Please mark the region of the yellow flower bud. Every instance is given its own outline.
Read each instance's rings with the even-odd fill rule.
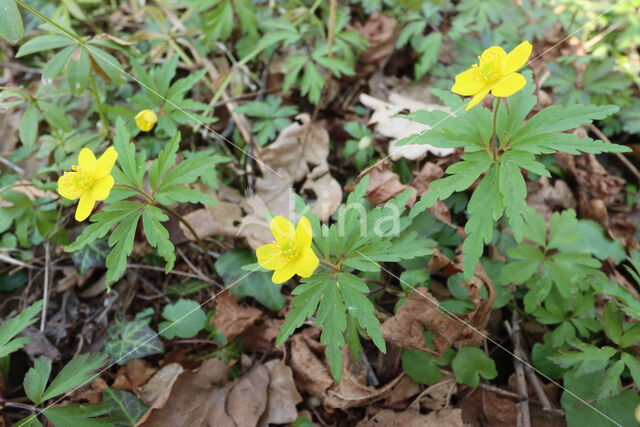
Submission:
[[[155,125],[158,119],[156,113],[151,110],[146,110],[139,112],[135,117],[136,123],[140,130],[147,132],[151,131]]]

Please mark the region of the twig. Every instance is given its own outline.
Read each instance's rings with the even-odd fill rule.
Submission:
[[[337,0],[330,0],[330,8],[329,23],[327,41],[327,50],[328,48],[327,56],[332,58],[332,50],[334,38],[335,30],[336,18]]]
[[[19,166],[8,160],[3,157],[0,157],[0,163],[1,163],[12,169],[20,175],[24,175],[25,171]]]
[[[511,326],[507,320],[504,324],[511,337],[514,347],[514,364],[518,389],[519,401],[517,405],[519,409],[518,418],[518,427],[531,427],[531,421],[530,416],[527,386],[522,357],[523,353],[520,340],[518,319],[516,310],[513,310],[512,323]]]
[[[640,183],[640,171],[621,153],[617,152],[613,154],[629,169],[632,174],[636,176]],[[591,123],[587,126],[601,139],[608,143],[612,143],[607,137],[598,127]]]
[[[202,280],[208,283],[216,285],[222,288],[225,287],[217,282],[211,279],[207,278],[203,278],[195,274],[189,273],[184,272],[176,270],[172,270],[167,274],[171,274],[186,277]],[[146,265],[144,264],[137,264],[127,264],[127,268],[134,268],[151,270],[165,273],[165,268]]]
[[[192,264],[181,249],[177,246],[176,248],[179,254],[185,262],[195,273],[197,275],[202,279],[202,278],[206,278],[206,275]]]
[[[3,262],[14,265],[24,268],[29,269],[37,269],[37,267],[31,265],[15,259],[5,255],[1,254],[0,255],[0,262]]]
[[[41,316],[40,331],[44,332],[46,324],[47,310],[49,295],[49,287],[50,253],[49,244],[45,241],[44,245],[45,251],[45,259],[44,278],[43,301],[42,314]]]

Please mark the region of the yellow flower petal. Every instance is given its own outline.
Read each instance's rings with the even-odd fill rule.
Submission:
[[[106,176],[96,181],[93,185],[91,189],[91,197],[98,201],[105,200],[108,196],[114,184],[114,178],[110,175],[106,175]]]
[[[296,265],[295,263],[288,263],[281,268],[275,271],[272,277],[272,281],[276,284],[280,284],[285,282],[293,277],[296,273],[295,269]]]
[[[469,110],[471,108],[476,105],[488,94],[490,90],[490,86],[485,86],[484,88],[475,95],[465,109],[465,111]]]
[[[118,154],[113,147],[109,147],[100,157],[97,161],[94,174],[95,179],[99,180],[110,174],[113,167],[118,156]]]
[[[463,96],[470,96],[475,94],[484,87],[484,82],[481,81],[475,78],[476,71],[472,68],[465,71],[457,75],[455,79],[455,83],[451,90],[453,92]]]
[[[271,220],[270,225],[271,231],[277,242],[286,239],[291,239],[295,237],[295,229],[293,225],[290,221],[285,218],[281,216],[276,216]]]
[[[515,73],[505,77],[503,77],[499,83],[491,89],[491,93],[495,96],[500,97],[507,97],[513,94],[524,87],[526,83],[526,80],[521,74]]]
[[[91,150],[87,148],[83,148],[80,152],[78,158],[78,166],[92,173],[95,169],[97,161],[94,155]]]
[[[296,237],[296,247],[302,249],[310,247],[312,242],[312,227],[309,220],[304,216],[298,222],[295,233]]]
[[[313,273],[319,266],[319,259],[311,248],[306,248],[295,262],[295,272],[300,276],[305,278],[310,277]]]
[[[528,41],[524,41],[517,46],[508,54],[503,63],[502,70],[504,74],[508,74],[517,71],[526,64],[531,54],[532,50],[532,45]]]
[[[81,196],[76,210],[75,217],[76,221],[81,222],[85,220],[91,213],[94,207],[95,201],[90,193],[88,191]]]
[[[269,270],[276,270],[281,268],[287,263],[280,256],[279,247],[277,243],[272,243],[261,246],[256,250],[256,254],[258,259],[258,264],[262,267]]]
[[[73,200],[77,199],[80,195],[76,189],[71,184],[69,176],[64,174],[58,178],[58,188],[57,190],[59,195],[66,199]]]
[[[158,119],[156,113],[152,111],[147,109],[140,112],[135,116],[136,124],[139,128],[141,130],[145,132],[152,130],[156,123]]]

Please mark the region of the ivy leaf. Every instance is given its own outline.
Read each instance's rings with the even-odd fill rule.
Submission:
[[[51,373],[51,361],[46,356],[42,356],[34,361],[34,366],[30,368],[24,378],[24,382],[23,382],[25,393],[34,404],[39,405],[42,401],[42,397]]]
[[[73,252],[71,257],[78,271],[81,275],[85,274],[92,268],[104,265],[104,264],[109,252],[109,248],[107,242],[102,239],[91,242],[75,252]]]
[[[137,319],[129,322],[119,322],[112,326],[109,331],[109,339],[105,346],[105,350],[109,355],[111,361],[116,362],[121,366],[132,360],[155,354],[164,352],[164,348],[162,342],[158,337],[154,330],[149,327],[147,320]]]
[[[41,312],[43,302],[40,300],[35,302],[30,306],[21,311],[18,315],[3,322],[0,326],[0,359],[18,350],[33,340],[31,338],[25,337],[13,338],[26,328],[37,321],[36,315]]]
[[[168,304],[163,308],[162,317],[167,320],[162,322],[158,325],[159,332],[161,336],[167,339],[173,339],[174,337],[185,338],[192,338],[196,335],[204,328],[204,324],[207,316],[196,301],[180,299],[174,304]]]
[[[452,367],[457,381],[461,383],[466,384],[472,387],[477,387],[481,375],[484,379],[492,379],[496,377],[497,373],[494,361],[486,356],[483,351],[478,348],[465,346],[460,349],[452,361]]]
[[[109,414],[117,419],[117,425],[134,427],[140,418],[145,414],[149,407],[141,401],[134,395],[126,391],[110,388],[106,388],[102,390],[103,401],[110,407]]]
[[[54,379],[44,393],[41,400],[44,401],[60,395],[69,391],[92,380],[97,375],[91,372],[104,366],[106,359],[106,354],[102,353],[96,353],[92,354],[82,354],[71,360],[60,372]]]

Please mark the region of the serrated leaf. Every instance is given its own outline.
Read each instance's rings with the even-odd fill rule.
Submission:
[[[114,418],[108,417],[100,417],[108,413],[108,407],[106,403],[99,403],[87,404],[53,407],[49,407],[43,410],[42,414],[57,427],[66,427],[81,426],[86,427],[109,426],[113,425]]]
[[[111,361],[123,365],[132,360],[155,354],[164,352],[164,348],[162,342],[157,335],[154,330],[149,327],[146,320],[139,319],[112,326],[109,332],[109,340],[105,346],[105,350],[109,355]]]
[[[607,346],[600,347],[590,344],[572,341],[571,344],[578,347],[578,351],[574,351],[562,350],[556,355],[548,358],[562,367],[567,368],[577,366],[575,373],[578,376],[592,373],[604,369],[609,363],[610,358],[617,352],[614,348]]]
[[[335,381],[339,383],[341,379],[342,369],[342,349],[345,344],[344,333],[347,325],[346,316],[346,309],[342,294],[339,289],[338,284],[334,281],[330,281],[325,288],[325,291],[318,307],[316,319],[317,324],[322,327],[322,332],[319,340],[325,345],[325,353],[329,362],[332,374]]]
[[[300,286],[296,287],[292,293],[296,295],[291,302],[291,309],[286,316],[285,321],[281,327],[276,342],[276,346],[281,346],[292,333],[303,324],[306,319],[315,313],[320,300],[328,283],[327,278],[321,275],[315,275],[310,278],[305,280]]]
[[[169,240],[169,231],[160,223],[170,219],[160,209],[154,206],[149,206],[142,212],[142,219],[143,227],[147,240],[151,246],[157,249],[159,255],[163,257],[166,262],[165,270],[168,274],[173,268],[176,257],[174,244]]]
[[[65,366],[54,379],[44,393],[42,399],[44,401],[60,395],[67,392],[92,380],[97,375],[91,372],[104,366],[106,359],[106,354],[102,353],[96,353],[92,354],[83,354],[76,357],[69,362]]]
[[[178,131],[165,147],[158,155],[157,159],[153,161],[149,169],[149,174],[148,172],[150,186],[154,192],[162,179],[175,163],[177,155],[176,155],[181,138],[181,135]]]
[[[370,290],[363,281],[355,275],[344,273],[339,273],[337,284],[340,287],[344,301],[350,315],[355,317],[360,325],[363,327],[376,346],[381,352],[386,353],[386,345],[380,329],[380,323],[374,313],[374,307],[371,301],[363,294]]]
[[[435,384],[442,376],[442,372],[436,364],[433,356],[428,352],[404,348],[401,357],[403,371],[412,379],[416,382],[421,384],[430,385]]]
[[[127,262],[127,258],[131,253],[133,249],[133,245],[138,222],[142,214],[142,210],[137,210],[127,216],[115,229],[109,238],[108,244],[113,248],[107,257],[106,262],[107,271],[105,284],[108,286],[119,279],[126,269]]]
[[[23,382],[25,393],[35,405],[39,405],[42,401],[42,397],[46,387],[51,371],[51,361],[46,356],[42,356],[34,361],[34,365],[27,373],[24,378],[24,382]]]
[[[13,338],[30,325],[36,322],[38,313],[42,310],[43,301],[40,300],[35,302],[30,306],[21,311],[18,315],[5,321],[0,324],[0,359],[19,349],[31,341],[31,339],[26,337]]]

